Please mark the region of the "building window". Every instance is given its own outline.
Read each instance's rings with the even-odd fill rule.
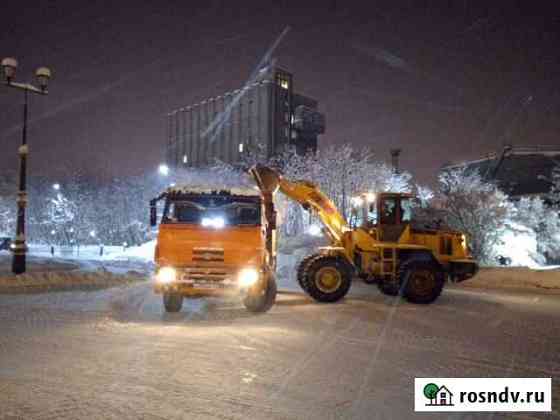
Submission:
[[[289,88],[289,79],[284,76],[280,75],[279,75],[277,79],[278,86],[279,85],[284,89],[288,90]]]
[[[183,154],[183,162],[185,165],[188,161],[186,153],[184,156]]]
[[[239,153],[243,153],[244,148],[244,144],[242,143],[240,143],[238,147]]]
[[[294,130],[292,130],[291,137],[291,138],[295,140],[295,138],[296,140],[298,136],[296,131]]]

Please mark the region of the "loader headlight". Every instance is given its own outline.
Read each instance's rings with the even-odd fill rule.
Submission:
[[[163,284],[167,284],[171,283],[175,281],[177,276],[177,273],[175,269],[171,267],[162,267],[157,273],[156,277],[156,281]]]
[[[259,274],[257,270],[252,268],[247,268],[240,271],[238,277],[239,286],[244,287],[250,287],[254,285],[258,280],[259,278]]]

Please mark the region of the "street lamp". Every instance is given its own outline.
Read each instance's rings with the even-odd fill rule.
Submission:
[[[27,250],[25,234],[25,210],[27,202],[26,180],[27,158],[29,150],[27,144],[28,97],[28,92],[44,95],[48,94],[47,86],[48,82],[51,77],[51,71],[45,67],[38,68],[35,73],[39,87],[26,83],[18,83],[14,81],[15,76],[18,65],[17,59],[11,58],[5,58],[1,61],[1,65],[5,79],[5,85],[14,88],[24,91],[23,123],[22,138],[22,143],[18,150],[20,159],[19,176],[19,186],[17,200],[17,220],[15,244],[13,252],[12,270],[14,274],[20,274],[26,272],[26,254]]]

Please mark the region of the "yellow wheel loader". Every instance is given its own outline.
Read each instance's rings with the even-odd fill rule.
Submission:
[[[461,232],[429,226],[415,224],[412,217],[414,198],[411,194],[393,193],[365,193],[353,199],[354,208],[349,225],[333,203],[312,183],[305,181],[289,181],[269,167],[256,165],[250,170],[265,198],[271,199],[277,190],[299,203],[307,210],[314,212],[324,225],[324,231],[330,240],[330,246],[319,249],[317,253],[304,258],[297,269],[297,280],[304,291],[318,302],[335,302],[343,298],[350,289],[352,277],[356,274],[369,283],[377,283],[380,290],[387,295],[401,295],[410,302],[426,304],[435,301],[442,292],[446,276],[455,281],[463,281],[475,275],[479,267],[469,254],[465,236]]]

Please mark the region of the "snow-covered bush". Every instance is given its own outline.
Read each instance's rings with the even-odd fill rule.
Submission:
[[[470,171],[465,168],[461,168],[441,173],[439,177],[438,203],[445,211],[445,222],[451,227],[465,233],[468,237],[473,256],[484,263],[493,263],[496,256],[496,247],[501,244],[501,236],[512,216],[513,206],[509,201],[507,195],[498,189],[495,184],[486,181],[475,171]]]
[[[530,229],[535,233],[537,242],[537,251],[539,255],[538,262],[544,262],[546,257],[556,259],[560,258],[560,215],[557,207],[553,205],[548,204],[542,199],[538,197],[532,198],[521,198],[515,205],[515,212],[512,219],[516,223]]]

